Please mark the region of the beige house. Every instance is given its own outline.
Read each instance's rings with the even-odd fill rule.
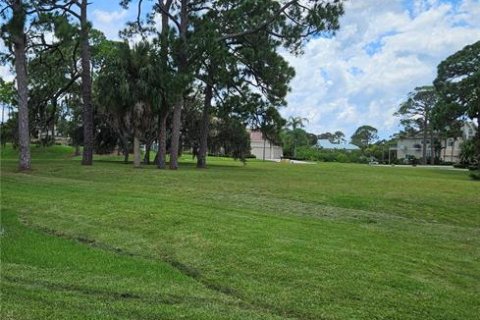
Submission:
[[[441,145],[440,160],[446,162],[460,162],[460,146],[465,141],[471,139],[475,136],[477,128],[473,122],[466,122],[462,128],[462,135],[457,137],[450,137],[441,141]],[[421,134],[412,137],[404,138],[398,140],[396,148],[391,148],[397,152],[397,159],[405,159],[413,156],[418,159],[422,159],[423,142],[423,138]],[[428,159],[431,155],[431,144],[430,138],[427,138],[426,145],[426,155]]]
[[[423,138],[421,134],[418,135],[399,139],[397,143],[396,149],[397,153],[397,159],[404,159],[414,157],[418,159],[422,158],[423,142]],[[430,139],[427,138],[426,143],[426,154],[427,158],[431,156],[431,152]]]
[[[250,135],[251,153],[253,155],[258,159],[271,160],[276,159],[280,159],[283,155],[283,150],[281,146],[275,145],[271,143],[268,139],[264,138],[262,133],[259,131],[249,131]]]
[[[462,128],[462,136],[454,138],[452,137],[442,141],[442,146],[441,159],[446,162],[460,162],[460,147],[463,142],[470,139],[474,138],[475,134],[476,134],[477,128],[473,122],[466,122]]]

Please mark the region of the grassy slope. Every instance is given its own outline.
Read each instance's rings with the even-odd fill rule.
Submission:
[[[480,310],[480,239],[480,184],[468,180],[464,172],[408,168],[386,168],[336,164],[292,165],[252,162],[245,167],[229,160],[216,159],[208,170],[196,170],[186,162],[179,172],[159,171],[153,168],[135,169],[119,163],[98,162],[92,167],[80,167],[78,161],[50,160],[39,155],[34,171],[28,175],[15,173],[15,161],[3,160],[2,177],[2,213],[5,232],[2,241],[2,287],[8,311],[37,315],[46,310],[59,313],[53,318],[62,318],[60,311],[89,318],[96,308],[112,317],[151,318],[152,314],[175,317],[250,318],[286,317],[304,319],[386,318],[391,319],[474,319]],[[16,214],[29,226],[90,244],[98,249],[34,231],[16,223]],[[173,295],[182,302],[158,306],[150,303]],[[91,286],[102,295],[89,294]],[[161,270],[162,277],[149,270]],[[65,159],[60,151],[54,158]],[[24,313],[25,304],[33,306]]]

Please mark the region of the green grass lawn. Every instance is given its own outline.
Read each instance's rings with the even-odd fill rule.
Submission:
[[[82,167],[69,148],[58,146],[52,149],[34,150],[33,170],[26,174],[16,172],[15,152],[2,150],[1,191],[2,220],[1,237],[1,319],[369,319],[477,319],[480,312],[480,183],[469,179],[466,172],[440,169],[387,167],[370,167],[366,165],[326,163],[298,165],[251,161],[246,166],[228,159],[210,159],[208,170],[196,170],[190,157],[184,156],[179,171],[161,171],[152,166],[136,169],[110,157],[97,157],[93,167]]]

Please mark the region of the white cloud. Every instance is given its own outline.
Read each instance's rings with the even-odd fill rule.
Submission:
[[[93,11],[93,15],[96,20],[101,23],[108,24],[114,23],[118,21],[118,20],[122,20],[126,17],[128,12],[127,10],[113,11],[105,11],[97,9]]]
[[[13,81],[14,77],[12,73],[10,72],[10,68],[2,65],[1,67],[0,65],[0,78],[1,78],[5,81]]]
[[[98,9],[92,10],[92,16],[93,24],[95,28],[101,31],[105,34],[107,38],[112,39],[118,39],[118,33],[121,29],[125,27],[125,24],[128,20],[130,16],[130,12],[126,10],[122,9],[117,11],[106,11]]]
[[[11,81],[15,78],[14,77],[10,71],[10,67],[11,66],[2,64],[1,66],[0,64],[0,78],[6,81]],[[5,43],[1,38],[0,41],[0,53],[5,54],[9,51],[5,44]]]
[[[303,56],[295,57],[285,53],[286,58],[296,70],[296,76],[292,83],[292,91],[287,98],[289,105],[282,112],[283,116],[297,115],[311,119],[306,129],[318,133],[326,131],[342,130],[349,136],[359,125],[368,124],[378,128],[381,136],[386,137],[398,130],[398,120],[392,114],[407,94],[417,86],[431,84],[436,75],[436,67],[445,58],[467,45],[480,39],[480,4],[478,0],[466,0],[457,5],[435,0],[413,1],[410,6],[404,1],[387,1],[379,5],[379,0],[351,1],[346,3],[346,12],[341,21],[341,28],[333,39],[313,39],[307,45]]]

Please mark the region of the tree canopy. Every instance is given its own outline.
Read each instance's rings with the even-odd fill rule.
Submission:
[[[357,128],[357,129],[351,137],[351,143],[356,145],[361,148],[366,148],[372,143],[376,140],[378,139],[378,134],[377,136],[378,131],[377,129],[369,125],[364,125]]]
[[[415,88],[408,96],[408,99],[400,105],[398,110],[394,115],[401,117],[400,123],[407,128],[406,132],[410,131],[414,134],[422,134],[422,156],[423,164],[427,164],[427,137],[430,137],[431,157],[432,164],[434,164],[434,146],[433,139],[434,141],[433,127],[434,109],[437,105],[438,101],[438,96],[434,86],[423,86]]]
[[[438,65],[437,75],[434,84],[441,98],[441,114],[445,117],[452,119],[452,120],[463,116],[467,116],[471,119],[476,119],[480,125],[480,41],[465,47],[447,58]],[[480,167],[480,130],[477,130],[475,147],[477,161]]]

